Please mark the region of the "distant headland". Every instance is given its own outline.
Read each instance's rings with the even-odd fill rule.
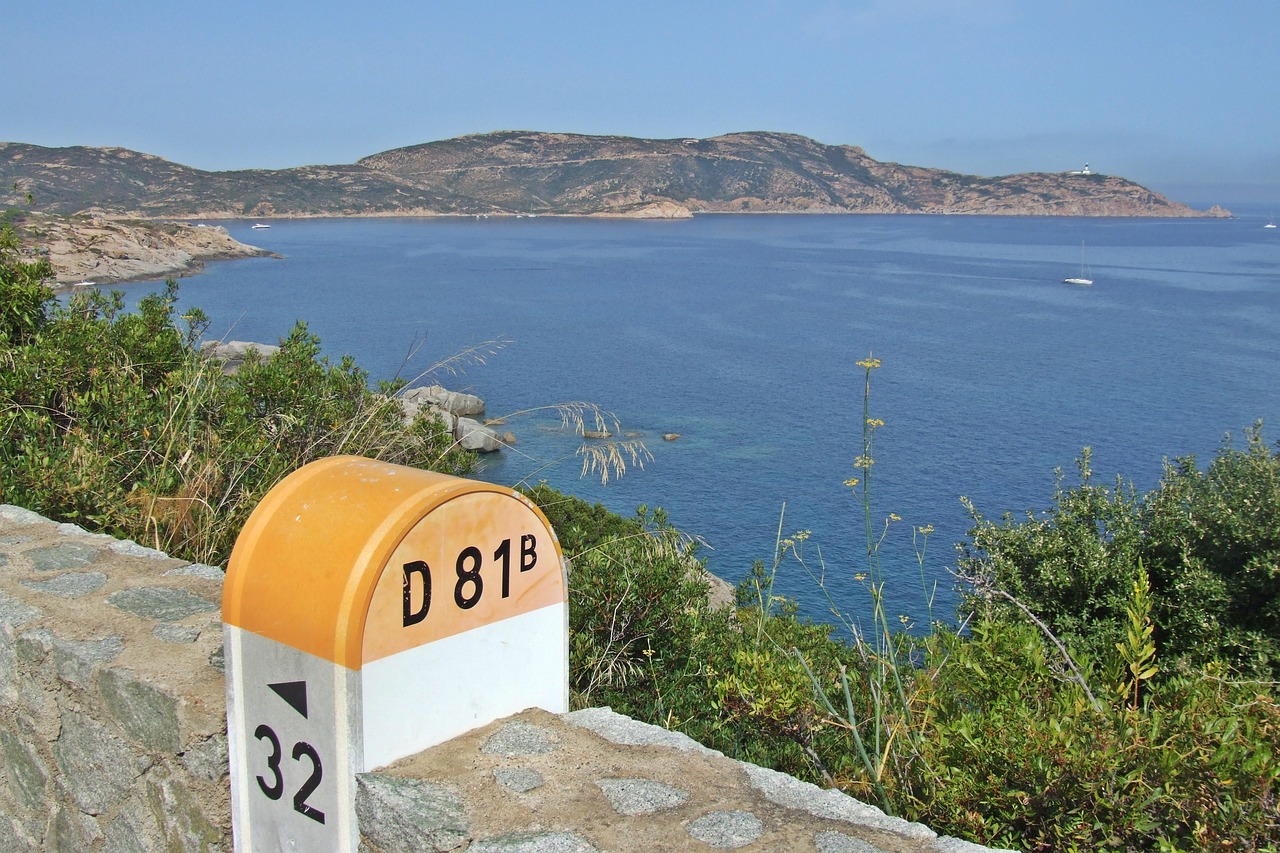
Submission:
[[[203,219],[329,216],[535,216],[546,215],[681,218],[701,213],[947,214],[1089,216],[1229,217],[1224,209],[1195,210],[1129,180],[1089,169],[986,177],[874,160],[857,146],[823,144],[799,135],[770,132],[735,133],[704,139],[655,139],[504,130],[379,152],[348,165],[314,165],[278,170],[202,171],[129,149],[85,147],[50,148],[16,142],[0,143],[0,190],[0,206],[30,197],[40,213],[152,219]]]

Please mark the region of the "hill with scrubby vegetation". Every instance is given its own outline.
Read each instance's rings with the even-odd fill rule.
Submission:
[[[704,139],[654,139],[524,131],[505,131],[454,138],[377,153],[348,165],[312,165],[280,170],[203,171],[123,148],[48,148],[14,142],[0,143],[0,186],[31,194],[43,211],[66,214],[88,211],[120,216],[190,218],[404,215],[593,215],[674,218],[700,213],[882,213],[1185,217],[1227,215],[1224,210],[1196,211],[1122,177],[1084,172],[1040,172],[991,177],[878,161],[856,146],[823,144],[796,134],[764,132],[735,133]]]

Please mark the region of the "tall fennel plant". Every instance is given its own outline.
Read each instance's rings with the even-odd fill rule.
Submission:
[[[894,813],[893,780],[906,772],[911,762],[921,760],[926,711],[918,697],[917,680],[930,672],[915,669],[903,647],[903,636],[891,623],[885,604],[885,580],[880,552],[892,523],[902,520],[893,513],[878,527],[872,504],[872,492],[875,434],[885,421],[871,416],[871,373],[881,366],[881,360],[871,355],[856,364],[864,370],[861,452],[852,463],[861,475],[849,478],[844,484],[859,498],[865,539],[864,566],[853,575],[870,593],[872,608],[870,625],[864,628],[840,608],[825,583],[826,571],[819,554],[819,572],[812,571],[798,551],[795,556],[816,581],[837,620],[849,632],[861,666],[852,676],[859,689],[854,689],[848,667],[840,666],[840,689],[836,695],[844,706],[838,709],[802,652],[792,649],[809,678],[815,699],[826,710],[828,724],[847,731],[864,777],[863,784],[884,811]],[[931,527],[925,526],[914,530],[917,557],[923,575],[924,553]]]

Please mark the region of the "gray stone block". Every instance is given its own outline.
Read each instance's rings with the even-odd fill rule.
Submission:
[[[15,641],[10,628],[0,622],[0,705],[8,707],[17,704],[20,695],[21,681],[18,676],[17,659],[14,646]]]
[[[542,774],[535,770],[527,768],[498,768],[493,771],[494,778],[498,784],[507,789],[519,793],[525,793],[540,787],[546,783]]]
[[[23,555],[35,571],[66,571],[85,567],[96,561],[102,549],[81,542],[71,541],[62,541],[55,544],[25,551]]]
[[[0,730],[0,752],[4,757],[5,773],[11,793],[18,802],[29,810],[41,809],[47,805],[47,794],[48,774],[42,758],[32,751],[29,745],[6,727]]]
[[[59,768],[59,782],[83,812],[96,815],[109,811],[128,796],[136,775],[133,768],[134,755],[125,742],[114,736],[98,723],[75,712],[69,712],[64,716],[61,734],[52,749]]]
[[[23,831],[25,829],[17,822],[10,819],[6,816],[0,815],[0,849],[8,853],[33,853],[38,849],[35,841]]]
[[[481,751],[486,754],[521,755],[543,754],[553,752],[559,748],[558,736],[553,732],[545,728],[521,721],[512,721],[504,724],[499,730],[489,737],[481,747]]]
[[[211,612],[218,609],[218,605],[184,589],[161,587],[147,587],[119,591],[108,597],[107,601],[114,606],[140,617],[162,622],[174,622],[198,613]]]
[[[454,787],[413,779],[406,779],[375,773],[357,775],[356,813],[361,835],[381,849],[398,853],[417,853],[421,851],[451,851],[461,846],[468,840],[470,831],[460,794]]]
[[[54,638],[52,644],[53,660],[58,677],[65,682],[86,689],[101,666],[113,660],[120,655],[124,647],[122,637],[110,636],[99,640],[83,641],[76,641]]]
[[[894,834],[902,839],[919,843],[928,843],[936,839],[936,834],[926,826],[887,815],[881,810],[836,790],[823,789],[785,774],[746,763],[742,763],[753,786],[772,802],[790,808],[802,810],[817,817],[848,822]]]
[[[645,815],[676,807],[689,800],[689,794],[682,790],[654,781],[642,779],[615,778],[598,780],[596,783],[616,812],[629,816]]]
[[[221,584],[225,579],[225,573],[222,569],[215,566],[194,563],[185,566],[181,566],[164,572],[165,576],[193,576],[215,581]]]
[[[834,831],[824,831],[816,834],[815,843],[818,853],[888,853],[883,849],[857,837]]]
[[[25,508],[3,503],[0,507],[0,520],[16,525],[29,525],[50,521],[46,518]]]
[[[228,743],[225,733],[217,733],[211,737],[198,741],[181,754],[180,759],[185,769],[195,777],[212,781],[216,781],[229,774]]]
[[[468,849],[468,853],[600,853],[597,848],[575,833],[562,831],[556,832],[514,833],[474,842]]]
[[[563,715],[563,719],[577,726],[585,728],[614,743],[633,746],[652,745],[669,747],[685,751],[691,750],[713,755],[723,755],[706,747],[684,734],[641,722],[613,711],[607,707],[583,709]]]
[[[691,837],[717,849],[734,849],[754,843],[763,834],[763,825],[759,818],[747,811],[737,810],[733,811],[714,811],[686,824],[686,830]]]
[[[95,818],[59,804],[56,810],[53,830],[55,839],[54,849],[72,851],[92,850],[104,836]]]
[[[201,632],[198,628],[168,623],[162,623],[152,628],[152,635],[163,641],[178,644],[187,644],[195,642],[199,637]]]
[[[938,837],[931,848],[936,853],[1019,853],[1015,850],[991,848],[949,836]]]
[[[98,687],[106,708],[128,735],[149,751],[175,755],[179,749],[180,739],[176,699],[150,684],[140,681],[126,671],[110,668],[98,676]]]
[[[19,582],[24,586],[42,592],[66,598],[77,598],[96,591],[106,584],[107,576],[100,572],[73,572],[56,576],[47,580],[24,579]]]
[[[147,802],[158,825],[166,850],[195,851],[210,853],[223,851],[224,831],[210,822],[206,816],[201,802],[186,786],[177,775],[172,773],[165,767],[157,767],[147,778]]]
[[[157,853],[158,830],[151,813],[137,800],[127,803],[107,826],[104,834],[103,853]]]
[[[41,617],[42,613],[39,609],[4,594],[0,592],[0,627],[7,626],[15,628]]]
[[[115,540],[109,546],[110,550],[121,555],[133,557],[142,557],[156,559],[168,559],[168,555],[158,550],[141,545],[131,540]]]
[[[17,660],[29,665],[37,665],[43,662],[52,650],[56,638],[51,630],[44,628],[37,628],[17,636],[13,645]]]

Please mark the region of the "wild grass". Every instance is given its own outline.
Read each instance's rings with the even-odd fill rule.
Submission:
[[[642,468],[654,458],[641,438],[614,438],[623,431],[618,417],[594,403],[583,401],[572,401],[565,403],[544,405],[515,411],[486,420],[486,426],[504,425],[513,419],[551,414],[558,418],[561,430],[568,431],[583,439],[572,455],[580,461],[580,477],[595,476],[603,485],[622,476],[631,468]],[[538,465],[521,479],[517,485],[527,486],[547,470],[563,462],[564,458],[545,461],[532,460]]]

